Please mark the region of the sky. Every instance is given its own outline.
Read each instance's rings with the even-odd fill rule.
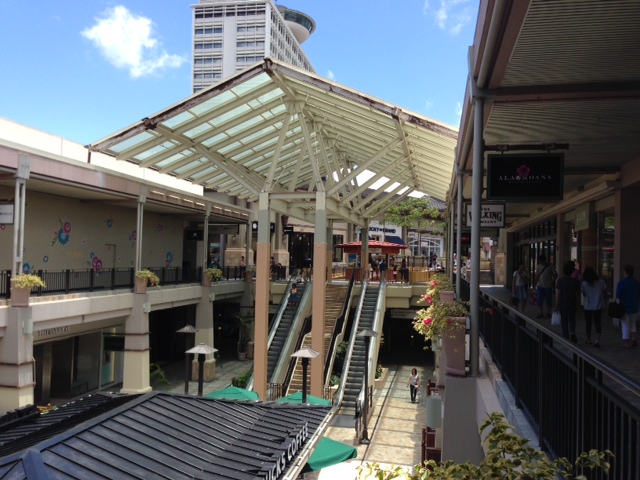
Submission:
[[[192,8],[196,1],[168,0],[0,0],[0,117],[84,144],[94,143],[189,96],[191,92]],[[318,75],[458,128],[468,71],[467,52],[473,41],[479,0],[287,0],[276,2],[309,15],[316,21],[316,30],[302,46]]]

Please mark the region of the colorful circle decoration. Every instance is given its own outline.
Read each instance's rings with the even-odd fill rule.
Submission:
[[[23,265],[23,269],[22,269],[24,274],[29,274],[31,272],[31,268],[30,264],[25,262]]]
[[[72,224],[68,221],[64,221],[59,217],[59,229],[54,230],[54,236],[51,243],[52,246],[58,243],[64,246],[69,242],[70,238],[70,234],[72,230]]]
[[[43,262],[46,263],[48,263],[49,259],[49,257],[45,255],[43,258]]]
[[[112,228],[114,224],[114,220],[110,218],[106,220],[106,224],[108,228]]]

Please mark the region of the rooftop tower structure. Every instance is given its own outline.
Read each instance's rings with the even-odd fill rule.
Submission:
[[[315,71],[300,44],[306,40],[315,29],[315,23],[311,17],[301,12],[282,6],[276,6],[272,0],[200,0],[199,4],[193,6],[193,58],[192,91],[194,93],[268,57],[282,61],[310,72]]]

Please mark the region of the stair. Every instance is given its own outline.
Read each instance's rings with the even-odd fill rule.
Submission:
[[[291,330],[295,316],[296,311],[291,308],[287,308],[284,313],[277,330],[270,345],[267,357],[267,378],[270,383],[273,374],[283,349],[284,345]],[[298,299],[302,298],[307,285],[302,283],[298,285]]]
[[[356,336],[348,372],[347,373],[347,380],[342,399],[341,410],[343,414],[355,413],[356,400],[363,387],[364,379],[366,356],[366,346],[364,338]],[[379,292],[379,288],[369,285],[366,290],[361,314],[358,325],[358,332],[367,329],[372,329],[375,313],[375,309]]]
[[[337,320],[342,313],[348,290],[348,285],[327,284],[325,296],[325,313],[324,346],[325,360],[326,362],[330,344]],[[288,387],[287,394],[290,394],[302,391],[302,362],[297,362],[291,381]],[[302,346],[311,348],[311,334],[305,336]],[[310,383],[310,371],[308,371],[308,380]]]

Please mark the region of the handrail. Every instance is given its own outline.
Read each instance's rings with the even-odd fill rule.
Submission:
[[[285,373],[283,381],[281,382],[283,386],[283,390],[287,395],[291,380],[293,375],[299,358],[289,358],[289,362],[287,365],[287,369]],[[304,341],[305,336],[311,332],[311,315],[303,319],[302,329],[299,335],[297,335],[297,339],[295,345],[293,349],[295,351],[299,350],[302,346]]]
[[[327,361],[325,364],[325,385],[329,385],[333,369],[335,358],[335,353],[338,346],[343,340],[346,327],[351,306],[353,288],[355,283],[355,275],[353,275],[349,282],[342,313],[337,322],[334,329],[332,339],[330,343],[329,352],[327,352]]]
[[[337,393],[338,396],[335,405],[341,405],[348,376],[347,373],[349,369],[359,323],[364,303],[366,291],[368,286],[368,281],[365,276],[363,280],[361,293],[356,314],[351,331],[349,339],[349,345],[345,355],[340,384]]]
[[[291,278],[288,283],[285,289],[285,293],[280,303],[280,306],[270,328],[267,344],[267,353],[271,346],[273,339],[274,338],[288,304],[290,292],[292,284],[295,280]],[[253,390],[254,376],[252,374],[247,383],[246,390]]]
[[[282,378],[286,373],[288,366],[288,362],[292,361],[289,355],[295,351],[295,346],[302,330],[307,313],[305,310],[312,296],[312,283],[308,282],[305,288],[297,308],[295,314],[289,334],[287,336],[281,352],[271,377],[270,381],[276,383],[282,383]]]

